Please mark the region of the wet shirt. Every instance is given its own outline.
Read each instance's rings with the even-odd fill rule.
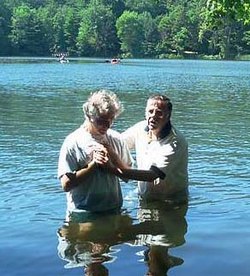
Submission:
[[[81,183],[76,187],[66,193],[67,199],[67,211],[80,210],[84,210],[92,212],[100,212],[120,208],[122,205],[122,196],[121,189],[118,177],[117,177],[100,168],[96,168],[94,172],[90,174],[88,178],[84,180],[84,183]],[[92,158],[93,151],[96,143],[102,143],[102,140],[109,143],[120,157],[126,164],[131,165],[131,157],[128,149],[120,138],[119,132],[109,129],[106,134],[98,137],[94,137],[82,126],[67,136],[61,148],[58,165],[58,178],[68,172],[73,172],[86,166]]]
[[[148,170],[153,165],[159,168],[165,175],[164,179],[158,178],[152,182],[138,181],[138,192],[141,197],[147,199],[169,199],[177,193],[187,189],[188,181],[188,172],[187,168],[188,164],[188,144],[181,132],[172,127],[166,135],[157,140],[150,140],[147,129],[147,121],[141,121],[122,133],[122,136],[130,149],[135,149],[136,153],[136,158],[138,169]]]

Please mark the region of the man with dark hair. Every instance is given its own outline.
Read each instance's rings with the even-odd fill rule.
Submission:
[[[147,101],[145,112],[146,120],[139,122],[121,134],[130,149],[135,149],[136,153],[137,170],[133,170],[121,163],[117,162],[116,165],[118,168],[116,174],[131,179],[138,180],[138,190],[140,198],[146,200],[157,200],[169,202],[178,202],[187,201],[188,193],[188,145],[183,135],[173,126],[171,122],[172,104],[169,98],[163,95],[152,95]]]

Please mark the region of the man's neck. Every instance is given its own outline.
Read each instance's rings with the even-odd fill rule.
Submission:
[[[160,130],[157,129],[153,130],[155,129],[150,130],[147,125],[146,130],[148,132],[149,138],[152,142],[152,140],[156,140],[161,139],[167,136],[170,132],[172,127],[170,121]]]
[[[158,140],[158,139],[160,136],[160,131],[158,130],[149,130],[148,132],[150,137],[151,137],[152,140]]]

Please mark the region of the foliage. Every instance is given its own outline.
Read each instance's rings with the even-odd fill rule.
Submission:
[[[8,35],[9,35],[11,29],[10,28],[10,23],[11,13],[9,9],[4,5],[0,5],[0,50],[1,48],[0,53],[1,55],[1,49],[3,54],[7,55],[8,53],[8,49],[10,49],[10,40]]]
[[[250,22],[250,4],[249,0],[208,0],[207,3],[207,16],[206,20],[209,22],[212,22],[224,17],[230,17],[232,20],[241,21],[245,24],[249,24]]]
[[[14,49],[18,51],[25,49],[22,53],[24,54],[39,55],[42,50],[41,45],[41,35],[42,29],[41,23],[39,19],[36,15],[35,10],[24,4],[15,8],[11,19],[11,32],[9,37]]]
[[[118,41],[116,36],[115,23],[115,19],[112,12],[111,8],[101,4],[93,3],[95,1],[92,1],[82,15],[82,19],[80,24],[79,31],[77,38],[77,46],[78,50],[81,55],[89,56],[108,56],[116,52]]]
[[[242,54],[246,55],[250,53],[250,0],[124,0],[1,0],[0,11],[0,55],[35,55],[42,56],[65,52],[72,56],[95,56],[106,57],[115,56],[138,57],[174,57],[179,58],[188,56],[213,56],[225,59],[233,59]]]
[[[220,54],[221,58],[226,59],[232,59],[239,55],[242,49],[240,46],[243,38],[244,28],[243,24],[248,25],[250,21],[250,5],[249,1],[245,0],[207,0],[206,5],[202,10],[202,24],[200,30],[200,39],[202,40],[206,39],[214,50],[214,52]]]
[[[134,57],[138,57],[142,56],[143,51],[142,43],[144,39],[144,30],[143,25],[142,16],[136,12],[125,11],[118,19],[116,23],[117,33],[118,36],[121,41],[121,50],[126,54],[124,55]]]

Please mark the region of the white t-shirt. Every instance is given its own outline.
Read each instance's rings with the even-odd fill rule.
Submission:
[[[138,169],[148,170],[153,165],[157,167],[166,175],[164,179],[157,178],[155,181],[151,182],[138,181],[138,192],[141,197],[147,199],[167,199],[169,198],[178,192],[187,190],[188,180],[188,172],[187,168],[188,164],[188,145],[183,135],[172,126],[168,135],[160,139],[151,141],[150,142],[147,130],[146,131],[147,121],[141,121],[122,133],[122,136],[130,149],[135,149],[137,165]]]
[[[122,204],[122,196],[121,189],[118,177],[101,169],[96,169],[94,173],[89,175],[88,179],[84,180],[84,183],[81,183],[68,192],[66,193],[67,199],[67,211],[79,210],[84,210],[92,212],[98,212],[121,208]],[[73,172],[82,168],[89,163],[96,143],[100,143],[104,140],[109,143],[120,157],[126,164],[131,165],[132,160],[128,149],[124,142],[120,139],[120,134],[114,130],[108,129],[107,134],[98,137],[94,137],[81,126],[72,133],[67,136],[61,148],[58,165],[58,178],[68,172]]]

